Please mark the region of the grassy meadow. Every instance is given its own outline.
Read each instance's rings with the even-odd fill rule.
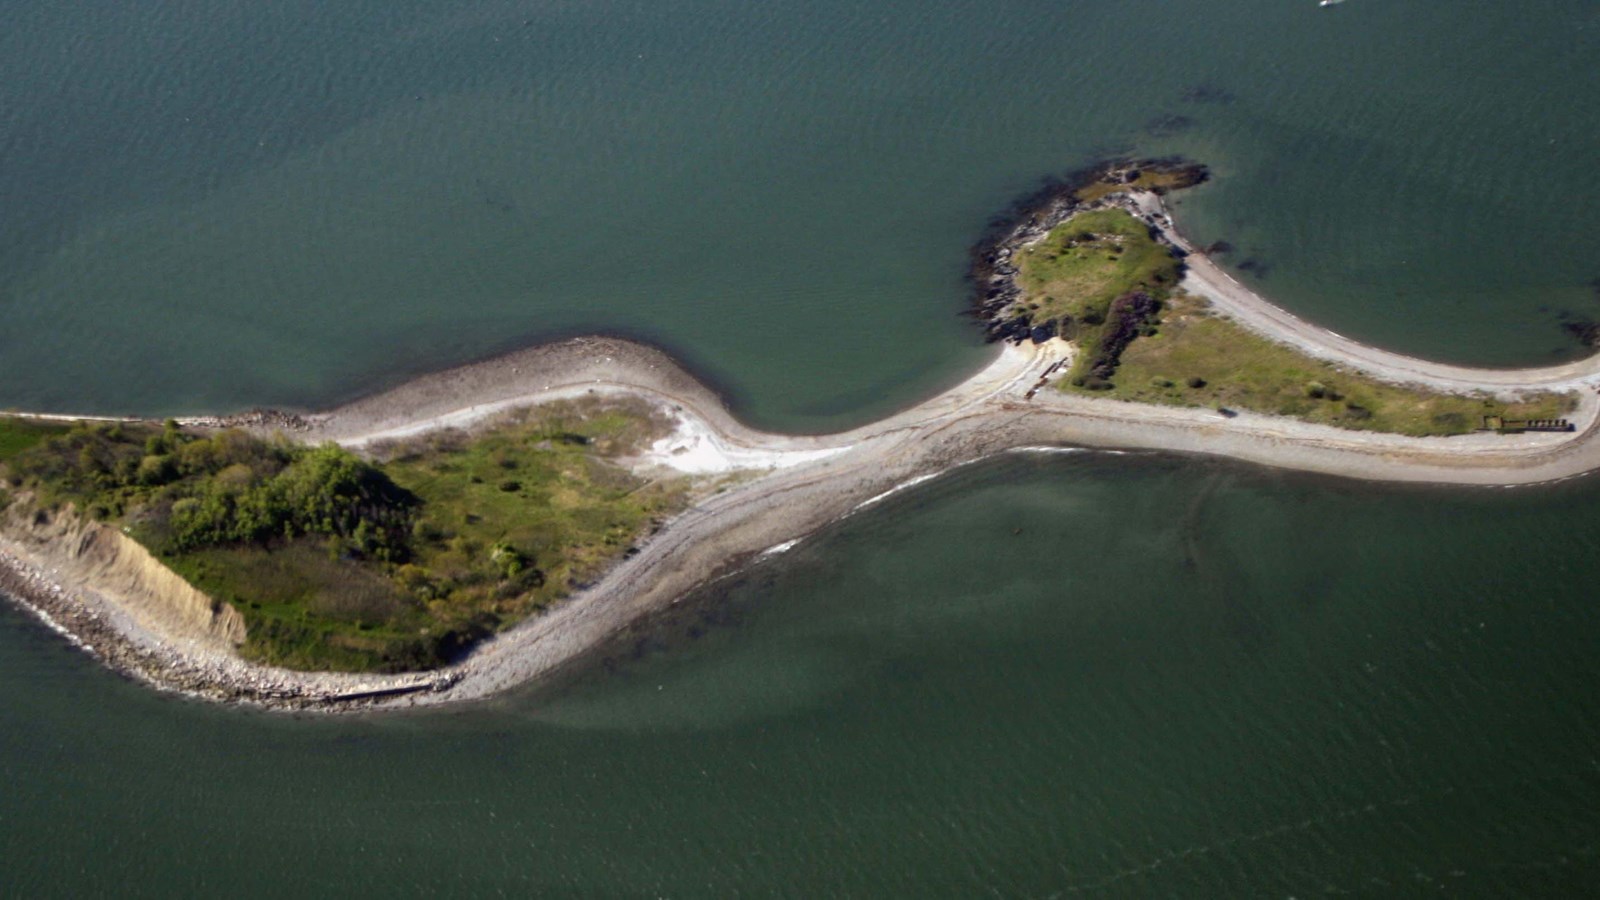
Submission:
[[[1018,282],[1025,294],[1021,308],[1035,325],[1051,320],[1063,321],[1064,329],[1102,324],[1113,300],[1129,291],[1143,290],[1160,296],[1177,283],[1179,262],[1151,236],[1147,225],[1122,209],[1107,209],[1081,213],[1053,228],[1045,238],[1017,253]]]
[[[1181,294],[1166,302],[1153,333],[1129,344],[1108,387],[1095,395],[1143,403],[1249,410],[1352,429],[1420,436],[1464,434],[1479,429],[1486,414],[1512,419],[1561,418],[1575,407],[1571,395],[1540,394],[1518,403],[1504,403],[1493,398],[1456,395],[1391,384],[1355,374],[1262,337],[1210,312],[1204,300]],[[1060,385],[1065,391],[1090,392],[1068,381]]]
[[[1555,419],[1569,414],[1576,405],[1572,396],[1543,394],[1508,403],[1486,396],[1461,396],[1383,382],[1338,368],[1262,337],[1209,312],[1203,300],[1176,293],[1182,262],[1151,234],[1146,224],[1124,210],[1112,208],[1078,213],[1014,256],[1022,295],[1012,309],[1035,326],[1054,324],[1059,335],[1077,344],[1076,358],[1058,387],[1064,390],[1145,403],[1249,410],[1352,429],[1420,436],[1465,434],[1482,427],[1485,415],[1516,419]],[[1178,187],[1157,180],[1182,176],[1146,169],[1131,183],[1105,178],[1079,190],[1080,199],[1093,200],[1130,187],[1148,189]]]
[[[1023,293],[1018,312],[1025,314],[1032,326],[1052,324],[1056,332],[1081,348],[1067,376],[1081,385],[1100,386],[1114,369],[1122,348],[1145,328],[1146,308],[1167,295],[1180,277],[1180,262],[1150,234],[1148,226],[1124,210],[1112,208],[1081,213],[1056,226],[1041,240],[1016,254],[1017,279]]]
[[[34,447],[48,438],[66,432],[69,425],[43,422],[0,415],[0,463]]]

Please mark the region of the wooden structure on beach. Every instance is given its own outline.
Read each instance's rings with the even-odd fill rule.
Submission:
[[[1575,426],[1565,418],[1554,419],[1508,420],[1500,416],[1487,416],[1483,416],[1483,427],[1479,430],[1507,434],[1515,434],[1527,432],[1575,432]]]

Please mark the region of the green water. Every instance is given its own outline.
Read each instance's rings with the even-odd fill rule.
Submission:
[[[750,418],[777,427],[817,431],[871,418],[960,377],[982,358],[962,311],[965,252],[986,219],[1043,177],[1109,152],[1188,153],[1215,165],[1219,179],[1185,205],[1185,220],[1204,239],[1229,238],[1266,265],[1271,296],[1346,333],[1405,350],[1488,364],[1531,363],[1576,351],[1556,326],[1559,310],[1600,313],[1590,280],[1600,275],[1597,213],[1582,199],[1598,149],[1600,18],[1592,3],[1430,4],[1368,0],[1325,11],[1306,3],[920,3],[544,2],[260,4],[234,1],[206,5],[0,3],[0,153],[0,406],[159,413],[270,404],[318,406],[401,377],[550,335],[607,328],[656,338],[727,387]]]
[[[987,463],[886,503],[639,632],[569,681],[460,711],[333,723],[230,712],[161,698],[113,679],[13,616],[5,619],[0,744],[7,893],[118,891],[132,884],[156,893],[336,891],[631,895],[875,895],[1310,896],[1326,893],[1550,896],[1591,884],[1600,869],[1600,724],[1593,661],[1599,635],[1596,486],[1527,492],[1381,491],[1196,462],[1086,455]]]
[[[416,2],[0,4],[0,406],[157,413],[271,404],[321,406],[415,373],[549,336],[604,328],[658,340],[722,386],[754,423],[818,431],[875,418],[965,375],[985,354],[962,316],[964,253],[988,218],[1043,177],[1109,153],[1185,153],[1213,164],[1217,179],[1181,202],[1185,227],[1267,267],[1261,288],[1297,312],[1364,341],[1456,361],[1509,365],[1573,357],[1560,315],[1600,316],[1600,218],[1590,198],[1600,135],[1600,9],[1586,2],[1169,3]],[[1593,665],[1600,651],[1594,483],[1507,492],[1380,489],[1157,456],[1082,455],[985,463],[904,494],[682,607],[558,682],[463,710],[366,720],[301,720],[195,706],[117,680],[7,606],[0,613],[0,894],[394,894],[1307,896],[1324,893],[1576,896],[1600,875],[1600,784]]]

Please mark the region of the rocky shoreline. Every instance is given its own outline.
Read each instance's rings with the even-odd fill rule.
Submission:
[[[1142,179],[1154,175],[1178,188],[1201,184],[1210,177],[1206,166],[1177,158],[1143,160],[1123,159],[1101,163],[1046,182],[1043,187],[1013,203],[1010,211],[992,221],[987,234],[973,247],[967,280],[972,287],[973,313],[983,324],[988,340],[1041,343],[1056,336],[1054,324],[1034,325],[1025,315],[1018,315],[1014,307],[1024,294],[1016,279],[1019,271],[1013,260],[1019,250],[1044,238],[1054,227],[1082,212],[1113,207],[1123,209],[1150,225],[1152,237],[1169,247],[1180,258],[1187,254],[1167,240],[1151,216],[1132,199],[1131,192]],[[1108,191],[1087,201],[1080,196],[1087,187],[1105,185]],[[1158,195],[1167,191],[1165,187],[1157,186],[1146,189]]]
[[[254,665],[238,658],[219,658],[213,654],[167,646],[121,616],[112,601],[87,589],[69,590],[64,579],[23,557],[21,548],[0,544],[0,596],[10,599],[56,633],[112,671],[156,689],[205,700],[283,710],[358,709],[408,694],[443,692],[462,677],[457,672],[421,673],[399,676],[359,676],[334,673],[296,673]]]

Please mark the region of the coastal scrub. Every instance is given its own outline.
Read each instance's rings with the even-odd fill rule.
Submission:
[[[44,507],[72,506],[144,544],[169,567],[217,601],[233,605],[247,622],[244,658],[289,668],[356,671],[399,671],[440,666],[474,641],[551,603],[591,579],[683,500],[677,486],[640,480],[610,460],[633,449],[658,426],[646,409],[623,404],[559,405],[524,413],[473,433],[446,431],[382,448],[371,461],[333,444],[310,446],[229,429],[204,435],[168,424],[102,423],[40,429],[12,420],[0,421],[0,487]]]

